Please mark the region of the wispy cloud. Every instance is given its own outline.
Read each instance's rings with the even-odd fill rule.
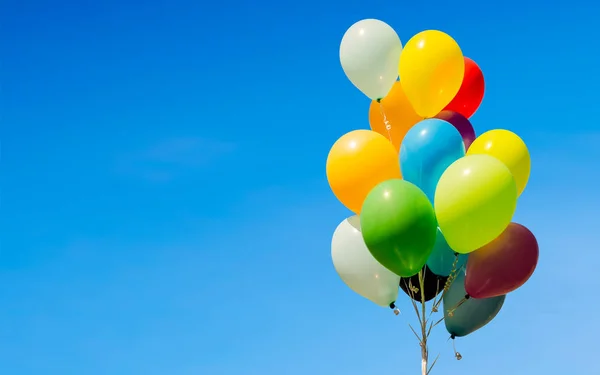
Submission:
[[[119,171],[131,175],[135,175],[154,182],[166,182],[185,172],[209,166],[221,157],[234,151],[235,144],[212,139],[197,137],[178,137],[163,140],[145,149],[127,154],[120,159],[118,165]]]

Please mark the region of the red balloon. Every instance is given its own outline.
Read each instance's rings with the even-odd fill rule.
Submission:
[[[476,111],[480,105],[483,99],[485,87],[484,77],[482,72],[478,65],[472,60],[466,57],[465,58],[465,68],[463,81],[458,92],[454,98],[444,109],[460,113],[467,118],[471,117]]]
[[[476,299],[494,297],[507,294],[523,285],[532,275],[537,265],[539,254],[538,242],[532,232],[524,226],[516,223],[511,223],[504,232],[493,241],[477,250],[469,254],[466,270],[465,289],[468,295]]]

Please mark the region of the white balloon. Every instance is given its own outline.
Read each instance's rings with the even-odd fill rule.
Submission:
[[[345,284],[358,294],[370,300],[378,305],[386,307],[397,299],[400,277],[396,275],[381,265],[371,254],[365,244],[361,233],[359,217],[355,215],[346,219],[338,225],[333,235],[332,242],[332,257],[334,266],[338,274]]]
[[[382,21],[374,19],[364,19],[353,24],[345,33],[340,45],[340,59],[342,67],[346,75],[353,84],[368,97],[373,100],[382,99],[388,94],[397,79],[399,62],[402,49],[402,45],[399,37],[392,27]]]

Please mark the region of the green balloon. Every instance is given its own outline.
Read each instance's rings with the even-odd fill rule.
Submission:
[[[467,294],[464,285],[465,275],[465,271],[459,271],[447,292],[444,293],[443,298],[444,320],[447,331],[452,335],[456,337],[461,337],[472,333],[486,325],[495,318],[500,311],[504,303],[506,296],[504,295],[490,298],[480,299],[470,298],[465,301],[459,306],[456,306],[463,300]]]
[[[517,186],[513,176],[508,168],[500,161],[492,156],[476,154],[466,156],[456,161],[445,170],[437,185],[434,201],[435,211],[440,229],[451,249],[459,253],[466,254],[475,251],[498,237],[510,224],[517,205]]]
[[[364,242],[375,259],[385,267],[401,277],[410,277],[418,273],[425,264],[434,246],[436,239],[437,225],[434,210],[426,195],[416,186],[406,181],[399,179],[391,179],[383,182],[374,187],[367,196],[363,204],[360,215],[360,220]]]

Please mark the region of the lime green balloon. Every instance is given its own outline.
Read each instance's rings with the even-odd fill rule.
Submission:
[[[391,179],[383,182],[374,187],[367,196],[361,209],[360,220],[363,238],[367,247],[375,259],[385,267],[397,275],[404,277],[409,277],[418,273],[425,264],[434,246],[436,239],[437,225],[433,208],[426,195],[416,186],[406,181],[399,179]]]
[[[458,160],[448,167],[440,179],[437,186],[434,201],[435,211],[439,227],[449,245],[454,251],[464,254],[472,252],[492,241],[502,233],[510,223],[516,208],[517,200],[517,187],[513,176],[508,168],[500,160],[488,155],[477,154],[466,156]]]

